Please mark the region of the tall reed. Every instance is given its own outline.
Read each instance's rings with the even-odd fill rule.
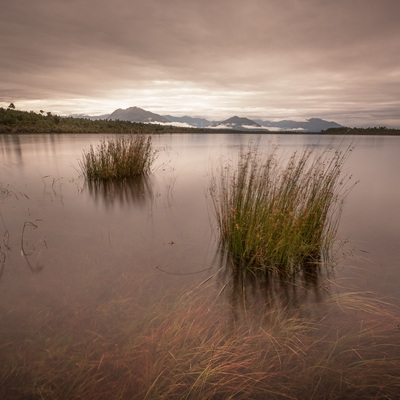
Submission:
[[[151,137],[143,135],[132,135],[128,136],[120,136],[113,139],[103,139],[95,149],[92,145],[88,152],[84,152],[80,163],[80,167],[83,174],[88,180],[96,180],[100,181],[111,180],[122,180],[147,174],[150,170],[156,154],[152,146]]]
[[[343,165],[351,149],[331,151],[327,150],[318,155],[311,150],[305,150],[301,153],[294,152],[286,163],[280,163],[274,151],[263,157],[256,148],[250,147],[246,150],[241,150],[236,168],[232,165],[222,165],[217,174],[212,177],[211,193],[220,233],[221,244],[241,269],[255,271],[275,270],[286,275],[295,272],[299,267],[319,260],[323,254],[327,254],[335,238],[344,199],[350,188],[342,174]]]

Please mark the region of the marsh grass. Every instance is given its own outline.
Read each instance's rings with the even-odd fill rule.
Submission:
[[[250,147],[246,150],[241,150],[236,168],[231,164],[222,165],[212,179],[211,194],[219,228],[221,245],[230,255],[239,269],[255,272],[262,271],[277,271],[283,276],[293,275],[299,268],[318,263],[329,254],[330,247],[335,240],[344,198],[350,189],[348,182],[349,177],[343,176],[342,172],[344,163],[352,149],[331,151],[327,150],[318,155],[312,150],[305,150],[301,153],[295,152],[284,162],[278,159],[275,151],[266,155],[260,154],[256,147]]]
[[[151,136],[139,135],[119,136],[113,139],[103,139],[95,149],[92,145],[88,151],[84,152],[79,164],[82,172],[86,179],[93,181],[124,180],[148,174],[150,172],[156,153],[152,146]]]
[[[394,340],[398,321],[388,305],[360,293],[341,294],[333,297],[329,304],[329,312],[320,319],[306,319],[295,315],[289,316],[282,307],[248,310],[248,316],[239,322],[233,322],[224,310],[225,306],[194,290],[179,297],[176,302],[159,301],[145,310],[139,306],[133,297],[118,296],[103,304],[88,304],[69,310],[42,311],[32,316],[30,332],[25,339],[11,336],[1,344],[0,362],[0,397],[10,399],[24,398],[39,399],[218,399],[342,399],[395,398],[400,386],[400,353]],[[255,323],[251,313],[263,314],[263,321]],[[327,322],[341,321],[338,325],[331,325]]]

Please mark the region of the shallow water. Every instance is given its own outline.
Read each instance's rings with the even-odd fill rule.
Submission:
[[[131,300],[142,314],[150,311],[154,303],[167,302],[194,288],[204,288],[210,298],[224,298],[235,303],[235,297],[229,282],[229,274],[218,273],[221,263],[213,211],[208,190],[213,172],[220,162],[235,159],[240,147],[257,142],[261,150],[267,151],[276,148],[283,160],[295,151],[310,147],[323,151],[328,146],[346,148],[351,144],[354,149],[345,165],[346,172],[357,183],[346,199],[337,236],[347,244],[339,246],[339,259],[329,278],[339,290],[366,291],[400,306],[398,286],[400,279],[400,174],[400,137],[351,137],[308,135],[197,134],[153,136],[153,145],[158,151],[152,175],[130,185],[88,185],[79,174],[79,162],[83,151],[98,143],[102,135],[0,135],[0,273],[0,298],[1,344],[17,338],[26,339],[24,331],[31,334],[37,320],[55,314],[59,324],[68,319],[69,324],[79,324],[86,308],[100,310],[102,305]],[[277,286],[268,292],[282,297],[285,304],[298,305],[305,302],[317,309],[321,306],[326,290],[319,290],[318,285],[301,289]],[[257,303],[266,301],[258,292],[251,301]]]
[[[0,233],[3,237],[1,249],[4,258],[0,294],[3,305],[36,290],[40,301],[46,302],[70,286],[74,287],[86,277],[97,280],[101,277],[127,272],[145,279],[160,281],[172,291],[185,285],[193,285],[210,275],[218,254],[214,216],[208,192],[211,176],[220,161],[234,159],[240,146],[259,141],[259,147],[266,151],[276,146],[282,157],[306,146],[323,149],[329,146],[347,147],[350,143],[355,147],[346,164],[346,172],[359,182],[347,197],[339,229],[339,237],[350,241],[344,251],[352,252],[353,258],[340,265],[335,274],[339,282],[354,286],[355,290],[368,290],[397,300],[400,271],[398,267],[400,230],[400,177],[398,173],[400,165],[400,137],[330,137],[315,135],[269,135],[259,136],[244,134],[214,135],[188,135],[153,136],[153,146],[159,150],[153,173],[150,177],[129,187],[88,185],[79,174],[79,161],[83,150],[97,144],[101,138],[97,135],[1,135],[1,178],[2,189]],[[204,273],[185,275],[197,272],[208,268]]]

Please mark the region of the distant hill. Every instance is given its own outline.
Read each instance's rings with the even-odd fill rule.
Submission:
[[[229,129],[242,131],[255,130],[290,131],[318,132],[329,129],[336,128],[342,128],[343,126],[333,121],[328,121],[318,118],[311,118],[305,121],[284,120],[276,121],[272,121],[260,119],[251,119],[244,117],[234,116],[225,120],[219,121],[211,121],[207,119],[188,116],[159,115],[137,107],[132,107],[125,109],[118,109],[108,115],[93,117],[87,117],[94,120],[99,119],[105,119],[146,123],[154,123],[200,128]]]
[[[94,121],[97,120],[105,120],[109,118],[110,114],[104,114],[100,115],[92,116],[85,114],[73,114],[69,116],[73,118],[84,118],[89,119]]]
[[[289,120],[273,121],[275,122],[260,120],[254,120],[259,124],[267,128],[278,128],[282,130],[301,130],[311,132],[317,132],[328,129],[333,128],[339,128],[343,127],[343,126],[333,121],[328,121],[318,118],[312,118],[305,121],[297,121]]]
[[[187,116],[180,117],[176,117],[171,115],[164,115],[164,117],[168,119],[171,122],[186,124],[192,127],[201,128],[207,128],[211,126],[212,124],[213,123],[208,120],[203,118],[198,118]]]
[[[136,122],[143,122],[152,123],[157,122],[166,123],[170,122],[168,119],[158,114],[153,113],[142,109],[137,107],[131,107],[126,109],[118,109],[109,115],[108,119],[115,120],[127,121]]]
[[[220,122],[216,122],[212,125],[217,128],[229,128],[235,130],[247,130],[256,129],[261,130],[262,126],[259,124],[247,118],[243,117],[234,116],[232,117],[227,119]]]

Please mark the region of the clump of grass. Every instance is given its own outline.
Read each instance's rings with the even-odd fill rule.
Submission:
[[[95,149],[92,145],[88,152],[84,152],[80,165],[81,170],[84,176],[89,180],[95,181],[122,180],[145,175],[149,173],[156,154],[152,146],[151,137],[143,135],[132,135],[128,136],[122,136],[112,139],[103,139]]]
[[[221,244],[241,269],[255,271],[278,271],[285,275],[291,275],[301,266],[320,261],[322,254],[329,254],[329,248],[335,239],[344,198],[350,188],[342,175],[342,167],[351,149],[337,150],[332,153],[327,150],[318,156],[311,150],[305,150],[301,153],[294,152],[283,167],[278,161],[275,150],[263,158],[256,148],[249,147],[247,151],[241,150],[236,168],[231,165],[223,165],[219,171],[219,175],[212,177],[211,193],[219,227]]]

